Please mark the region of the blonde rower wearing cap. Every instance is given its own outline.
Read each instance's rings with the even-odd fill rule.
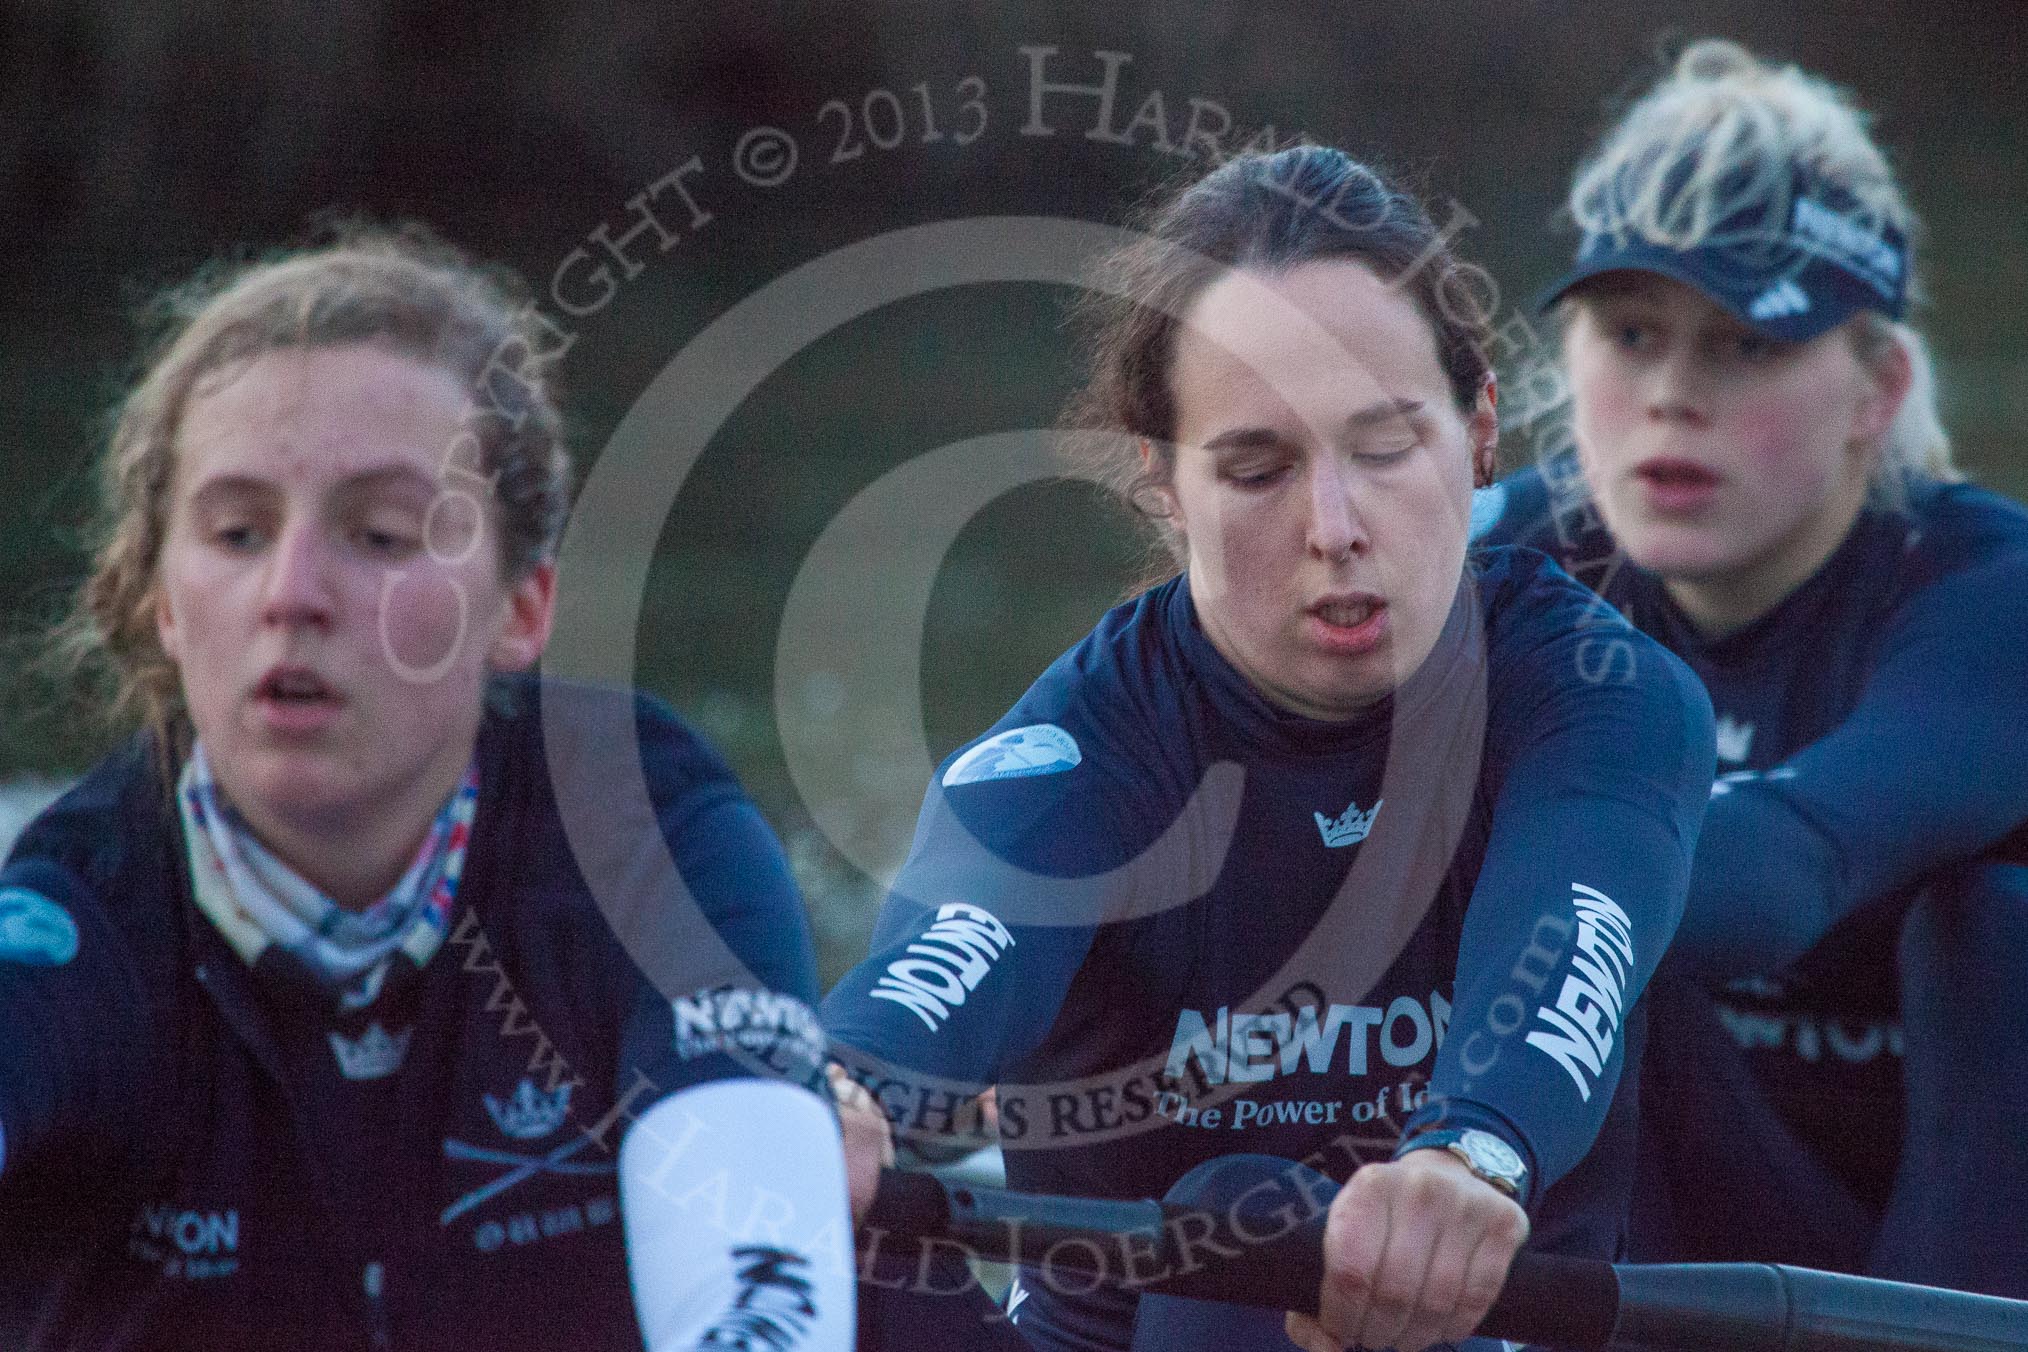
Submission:
[[[1916,290],[1913,212],[1853,102],[1820,79],[1722,42],[1700,42],[1610,131],[1578,172],[1569,205],[1584,234],[1574,270],[1552,288],[1570,394],[1567,425],[1537,467],[1494,486],[1476,505],[1487,538],[1542,546],[1692,665],[1707,684],[1718,718],[1719,775],[1696,855],[1688,913],[1654,993],[1654,1027],[1642,1077],[1644,1175],[1635,1235],[1643,1258],[1777,1260],[2028,1295],[2028,1033],[2013,1002],[2028,980],[2028,888],[2021,867],[2028,774],[2019,728],[2028,706],[2028,512],[1961,481],[1938,419],[1927,354],[1905,317]]]

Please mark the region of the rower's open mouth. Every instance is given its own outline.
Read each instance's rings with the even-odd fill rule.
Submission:
[[[1311,608],[1311,612],[1326,623],[1338,627],[1353,628],[1365,623],[1386,604],[1377,597],[1361,597],[1342,600],[1332,600],[1319,603]]]
[[[277,667],[265,675],[254,690],[258,698],[294,705],[338,702],[338,692],[314,672],[301,667]]]

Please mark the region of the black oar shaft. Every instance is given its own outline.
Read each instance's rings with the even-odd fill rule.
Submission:
[[[1102,1283],[1144,1292],[1314,1313],[1318,1304],[1324,1217],[1293,1207],[1284,1193],[1279,1200],[1207,1210],[1166,1204],[1061,1197],[946,1185],[922,1175],[886,1174],[868,1226],[897,1233],[949,1239],[987,1260],[1025,1265],[1042,1284],[1073,1291]],[[1603,1350],[1617,1309],[1614,1269],[1604,1262],[1525,1253],[1518,1257],[1500,1297],[1481,1328],[1487,1335],[1585,1352]]]
[[[1487,1336],[1591,1352],[2019,1352],[2028,1348],[2028,1302],[1766,1264],[1620,1265],[1523,1251],[1515,1260],[1500,1297],[1478,1331]],[[933,1178],[887,1172],[866,1225],[903,1236],[947,1238],[987,1260],[1023,1264],[1066,1290],[1106,1283],[1133,1290],[1314,1313],[1319,1293],[1324,1217],[1282,1204],[1202,1210],[1162,1204],[1024,1194],[989,1188],[949,1187]]]
[[[1791,1267],[1765,1264],[1661,1264],[1620,1266],[1621,1312],[1612,1345],[1616,1352],[1675,1352],[1694,1347],[1722,1347],[1740,1352],[2015,1352],[2028,1347],[2028,1302]]]

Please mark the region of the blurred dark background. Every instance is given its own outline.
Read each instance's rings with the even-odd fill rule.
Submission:
[[[77,5],[12,0],[0,15],[0,440],[5,469],[0,598],[10,670],[0,711],[0,779],[78,769],[104,746],[105,734],[60,716],[24,659],[78,580],[102,415],[132,371],[135,309],[208,259],[299,240],[326,208],[423,221],[475,253],[513,265],[541,292],[591,230],[624,231],[630,198],[696,156],[687,186],[712,217],[665,252],[637,244],[645,268],[575,331],[562,371],[580,455],[586,465],[654,375],[727,308],[797,265],[884,230],[978,214],[1050,214],[1118,224],[1137,198],[1194,163],[1177,151],[1197,98],[1230,113],[1229,147],[1266,128],[1337,144],[1412,177],[1444,216],[1469,212],[1459,244],[1499,279],[1503,320],[1552,275],[1572,243],[1553,220],[1573,164],[1607,119],[1688,37],[1728,35],[1857,90],[1929,230],[1920,247],[1948,423],[1973,474],[2006,492],[2028,492],[2028,99],[2020,73],[2028,6],[1723,1],[1665,6],[1473,0],[1404,4],[879,5],[823,9],[712,0],[692,4],[265,0]],[[1049,425],[1076,381],[1059,288],[1001,285],[934,293],[886,307],[814,342],[759,388],[705,450],[669,515],[641,623],[639,681],[671,699],[721,743],[789,844],[816,910],[827,979],[859,952],[874,886],[829,846],[790,783],[775,730],[774,634],[791,580],[817,534],[854,492],[906,460],[969,435]],[[1130,528],[1088,489],[1059,484],[1017,490],[971,523],[939,576],[924,647],[924,720],[939,755],[985,726],[1121,592],[1137,556]],[[1050,46],[1049,80],[1097,82],[1101,50],[1124,53],[1112,126],[1121,129],[1158,94],[1169,150],[1147,124],[1126,144],[1092,139],[1095,99],[1053,94],[1044,109],[1055,136],[1026,135],[1032,71],[1021,47]],[[774,188],[744,182],[731,163],[742,133],[764,123],[790,132],[801,152],[794,174]],[[881,785],[882,801],[912,803],[921,785]],[[688,227],[688,213],[662,197],[664,220]]]

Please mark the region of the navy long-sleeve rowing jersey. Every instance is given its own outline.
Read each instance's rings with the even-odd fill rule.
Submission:
[[[2018,640],[2028,632],[2028,511],[1971,485],[1920,485],[1901,508],[1868,507],[1830,560],[1765,617],[1717,641],[1701,637],[1670,601],[1659,579],[1625,562],[1595,515],[1577,467],[1566,457],[1502,481],[1474,503],[1482,538],[1541,547],[1692,665],[1716,708],[1719,772],[1694,865],[1689,908],[1670,962],[1687,989],[1657,994],[1650,1079],[1668,1087],[1648,1096],[1671,1116],[1647,1137],[1669,1154],[1675,1251],[1649,1256],[1775,1258],[1857,1269],[1897,1175],[1904,1104],[1897,943],[1910,902],[1942,881],[1956,910],[1972,895],[2016,911],[2028,809],[2028,759],[2018,753],[2028,679]],[[1782,1226],[1743,1233],[1711,1203],[1747,1189],[1769,1198],[1791,1183],[1808,1204],[1770,1206],[1800,1230],[1779,1253],[1764,1247]],[[2000,1038],[1946,1053],[1987,1073],[1959,1078],[1957,1093],[2008,1095],[2028,1039]],[[1961,959],[1956,981],[2019,983],[2018,958],[1995,952],[1988,960],[2013,967],[1987,974]]]
[[[1720,771],[1693,877],[1692,908],[1675,954],[1708,976],[1764,975],[1780,970],[1864,905],[1901,894],[1935,868],[1995,850],[2019,856],[2028,812],[2028,758],[2008,754],[2028,699],[2028,667],[2012,639],[2028,632],[2028,511],[1968,484],[1917,489],[1906,510],[1867,510],[1833,557],[1780,605],[1742,630],[1715,641],[1703,639],[1669,600],[1658,578],[1626,563],[1603,530],[1568,460],[1514,476],[1481,495],[1485,539],[1541,548],[1688,662],[1705,682],[1717,714]]]
[[[721,1078],[779,1074],[807,1082],[821,1053],[812,953],[797,894],[773,836],[721,761],[662,707],[621,694],[519,680],[516,713],[489,716],[479,735],[479,805],[447,940],[426,964],[335,998],[291,971],[277,949],[248,967],[189,900],[178,820],[150,745],[140,740],[104,763],[25,832],[0,876],[0,1341],[8,1349],[302,1349],[577,1348],[640,1352],[617,1197],[616,1153],[630,1123],[671,1093]],[[637,738],[654,819],[640,840],[596,842],[565,832],[555,794],[617,761],[589,730],[622,727]],[[576,846],[638,852],[637,880],[656,878],[649,856],[665,849],[697,905],[662,896],[594,896]],[[543,703],[601,711],[618,700],[618,716],[539,718]],[[612,925],[618,899],[632,902],[626,947]],[[795,1256],[773,1260],[790,1281]]]
[[[1619,1085],[1632,1005],[1675,928],[1712,763],[1708,704],[1689,672],[1532,550],[1491,550],[1475,556],[1442,639],[1419,671],[1376,710],[1339,725],[1278,712],[1209,644],[1181,578],[1116,609],[1044,674],[998,725],[941,767],[866,959],[830,994],[824,1011],[835,1049],[886,1063],[861,1072],[902,1130],[948,1127],[963,1097],[996,1083],[1010,1181],[1018,1187],[1095,1196],[1159,1196],[1197,1163],[1240,1150],[1316,1159],[1335,1177],[1391,1151],[1400,1133],[1444,1121],[1497,1131],[1524,1153],[1542,1240],[1610,1257],[1620,1236],[1632,1143]],[[1059,1293],[1032,1281],[1020,1327],[1043,1346],[1123,1347],[1130,1310],[1121,1300]]]

